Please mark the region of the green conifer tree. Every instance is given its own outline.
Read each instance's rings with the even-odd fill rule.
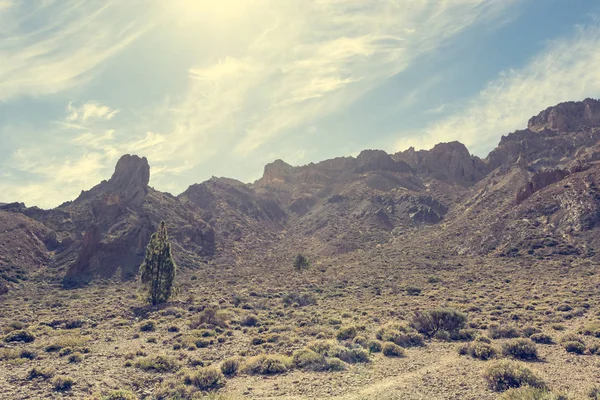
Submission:
[[[157,231],[153,234],[147,247],[145,259],[140,268],[142,286],[147,297],[147,301],[153,305],[161,304],[167,301],[171,295],[173,290],[173,283],[175,278],[176,266],[171,253],[171,246],[168,240],[166,224],[162,221]]]

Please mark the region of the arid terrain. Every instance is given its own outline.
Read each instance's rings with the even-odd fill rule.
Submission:
[[[410,149],[392,155],[377,149],[295,168],[280,160],[267,165],[262,178],[250,185],[222,177],[193,185],[176,197],[149,187],[151,160],[128,154],[121,158],[112,177],[55,209],[44,210],[19,203],[0,205],[0,399],[82,398],[89,399],[476,399],[600,399],[600,114],[600,101],[588,99],[553,106],[530,119],[526,129],[507,134],[485,160],[472,155],[458,142],[442,143],[427,151]],[[143,302],[136,277],[150,236],[162,220],[166,221],[178,265],[177,292],[166,305],[151,307]],[[308,268],[294,268],[295,255],[303,254],[311,261]]]

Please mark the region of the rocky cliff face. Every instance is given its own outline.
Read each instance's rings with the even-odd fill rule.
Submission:
[[[550,130],[560,132],[574,132],[587,129],[591,127],[596,127],[600,125],[600,101],[588,98],[580,102],[566,102],[550,107],[531,118],[528,122],[528,130],[535,132],[540,132],[544,130]]]

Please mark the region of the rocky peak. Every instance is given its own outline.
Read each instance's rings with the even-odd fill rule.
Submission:
[[[122,190],[128,190],[135,187],[142,187],[144,188],[148,185],[150,176],[150,169],[148,161],[145,157],[140,157],[136,155],[132,155],[126,154],[121,157],[117,163],[114,173],[109,181],[115,188]]]
[[[423,150],[415,151],[413,146],[403,152],[399,152],[394,155],[394,159],[405,162],[416,171],[418,175],[424,176],[465,186],[469,186],[474,183],[482,179],[488,172],[485,163],[477,157],[471,156],[465,145],[457,141],[445,143],[439,143],[429,150]]]
[[[293,168],[292,166],[286,163],[282,159],[278,159],[264,166],[263,178],[260,180],[264,183],[268,183],[281,182],[285,181],[285,177],[290,173]]]
[[[600,101],[588,98],[580,102],[565,102],[546,109],[530,119],[528,123],[528,129],[534,132],[539,132],[545,129],[562,132],[576,131],[586,126],[595,126],[600,125]]]
[[[396,161],[388,154],[384,151],[380,150],[364,150],[357,156],[357,164],[358,162],[357,172],[378,171],[388,171],[397,172],[412,173],[410,166],[403,161]]]

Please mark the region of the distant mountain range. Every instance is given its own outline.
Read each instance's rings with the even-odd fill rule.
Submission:
[[[408,150],[392,154],[379,150],[364,150],[356,157],[342,157],[296,167],[279,160],[266,165],[262,178],[250,185],[227,178],[215,178],[191,186],[178,197],[149,188],[150,167],[146,158],[126,154],[119,160],[112,177],[54,209],[27,208],[22,203],[0,204],[0,271],[6,287],[35,271],[71,282],[85,281],[98,276],[119,276],[126,279],[134,276],[142,259],[148,239],[162,219],[167,222],[176,257],[180,265],[192,268],[208,263],[237,266],[249,255],[259,257],[274,253],[287,257],[297,252],[304,252],[315,258],[380,248],[401,249],[407,246],[448,254],[471,254],[513,257],[600,257],[600,101],[586,98],[583,102],[566,102],[547,109],[529,120],[527,128],[502,137],[498,146],[484,159],[473,156],[460,142],[440,143],[430,150]]]

